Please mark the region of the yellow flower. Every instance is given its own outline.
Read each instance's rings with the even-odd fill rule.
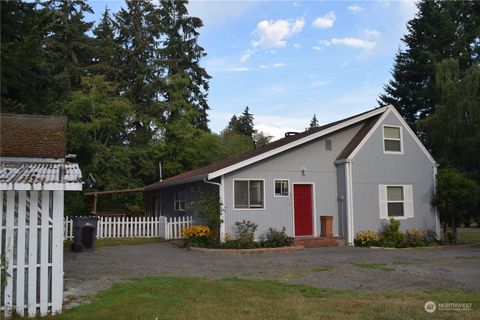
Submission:
[[[186,228],[182,229],[181,232],[184,238],[197,237],[210,237],[213,235],[213,231],[207,226],[197,225],[198,226],[193,226]]]

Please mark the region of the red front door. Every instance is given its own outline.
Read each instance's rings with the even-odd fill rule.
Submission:
[[[313,235],[313,217],[312,184],[295,184],[293,188],[294,190],[294,210],[295,232],[295,236],[306,236]]]

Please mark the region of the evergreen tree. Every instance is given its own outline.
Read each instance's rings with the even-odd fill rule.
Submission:
[[[309,126],[310,127],[305,130],[309,130],[314,128],[319,127],[319,125],[318,121],[316,117],[316,114],[314,114],[310,122]]]
[[[477,38],[480,33],[480,1],[436,1],[422,0],[417,5],[419,11],[413,20],[407,22],[408,34],[402,39],[406,46],[406,50],[400,50],[397,54],[392,72],[393,79],[385,86],[385,93],[380,96],[380,104],[393,104],[412,127],[416,129],[417,122],[435,112],[435,106],[438,102],[436,95],[434,75],[435,69],[435,64],[446,58],[459,58],[460,67],[463,71],[480,60],[480,43]]]
[[[47,30],[47,35],[44,44],[50,62],[54,67],[54,72],[61,87],[57,89],[67,91],[78,86],[85,69],[90,62],[91,55],[90,48],[90,39],[86,34],[91,28],[93,23],[84,21],[84,12],[93,13],[91,7],[83,0],[50,0],[42,3],[49,18],[49,24],[46,26]]]
[[[209,108],[207,101],[208,83],[209,76],[205,69],[200,66],[200,59],[206,56],[204,49],[198,45],[198,29],[202,27],[203,23],[199,18],[189,16],[187,6],[188,0],[161,0],[159,14],[165,37],[160,52],[160,58],[162,70],[165,74],[164,89],[163,95],[168,116],[167,121],[171,123],[182,117],[186,117],[194,127],[204,130],[208,130],[207,112]]]
[[[158,125],[163,117],[163,112],[159,103],[159,97],[163,94],[162,87],[162,80],[158,65],[158,54],[159,46],[158,39],[163,35],[159,20],[159,12],[151,2],[146,0],[126,0],[126,8],[122,8],[115,16],[115,20],[118,30],[118,41],[120,49],[119,56],[119,72],[120,90],[133,104],[134,112],[132,125],[133,129],[130,140],[133,145],[147,145],[157,133]]]
[[[52,68],[45,58],[43,47],[43,42],[45,35],[45,12],[36,9],[36,4],[17,1],[0,1],[1,22],[1,43],[0,47],[1,53],[1,100],[0,104],[2,112],[41,114],[47,114],[51,111],[46,108],[56,97]]]
[[[115,28],[113,19],[111,18],[109,9],[105,7],[105,10],[100,21],[93,31],[95,38],[91,41],[93,42],[92,55],[92,61],[89,70],[92,74],[105,76],[106,80],[110,81],[114,81],[118,80],[118,66],[119,68],[118,58],[119,50],[118,43],[115,38]]]

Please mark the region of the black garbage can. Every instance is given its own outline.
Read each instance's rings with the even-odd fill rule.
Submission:
[[[75,217],[73,220],[74,241],[71,248],[73,252],[91,251],[95,251],[95,244],[97,228],[97,223],[98,219],[94,216],[83,216],[81,217]]]

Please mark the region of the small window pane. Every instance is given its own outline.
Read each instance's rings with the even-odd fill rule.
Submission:
[[[392,127],[384,127],[384,137],[387,138],[396,139],[400,139],[400,128]]]
[[[383,142],[385,142],[385,151],[390,151],[401,152],[401,142],[397,140],[387,140],[387,139]]]
[[[388,203],[388,216],[393,217],[404,216],[404,204],[402,203]]]
[[[248,208],[248,181],[235,181],[234,184],[234,198],[235,208]]]
[[[288,190],[288,180],[275,180],[275,196],[287,196],[289,195]]]
[[[402,201],[404,200],[403,193],[403,187],[399,187],[401,186],[397,187],[387,187],[387,200],[390,201]]]
[[[250,181],[250,207],[263,207],[263,181]]]

